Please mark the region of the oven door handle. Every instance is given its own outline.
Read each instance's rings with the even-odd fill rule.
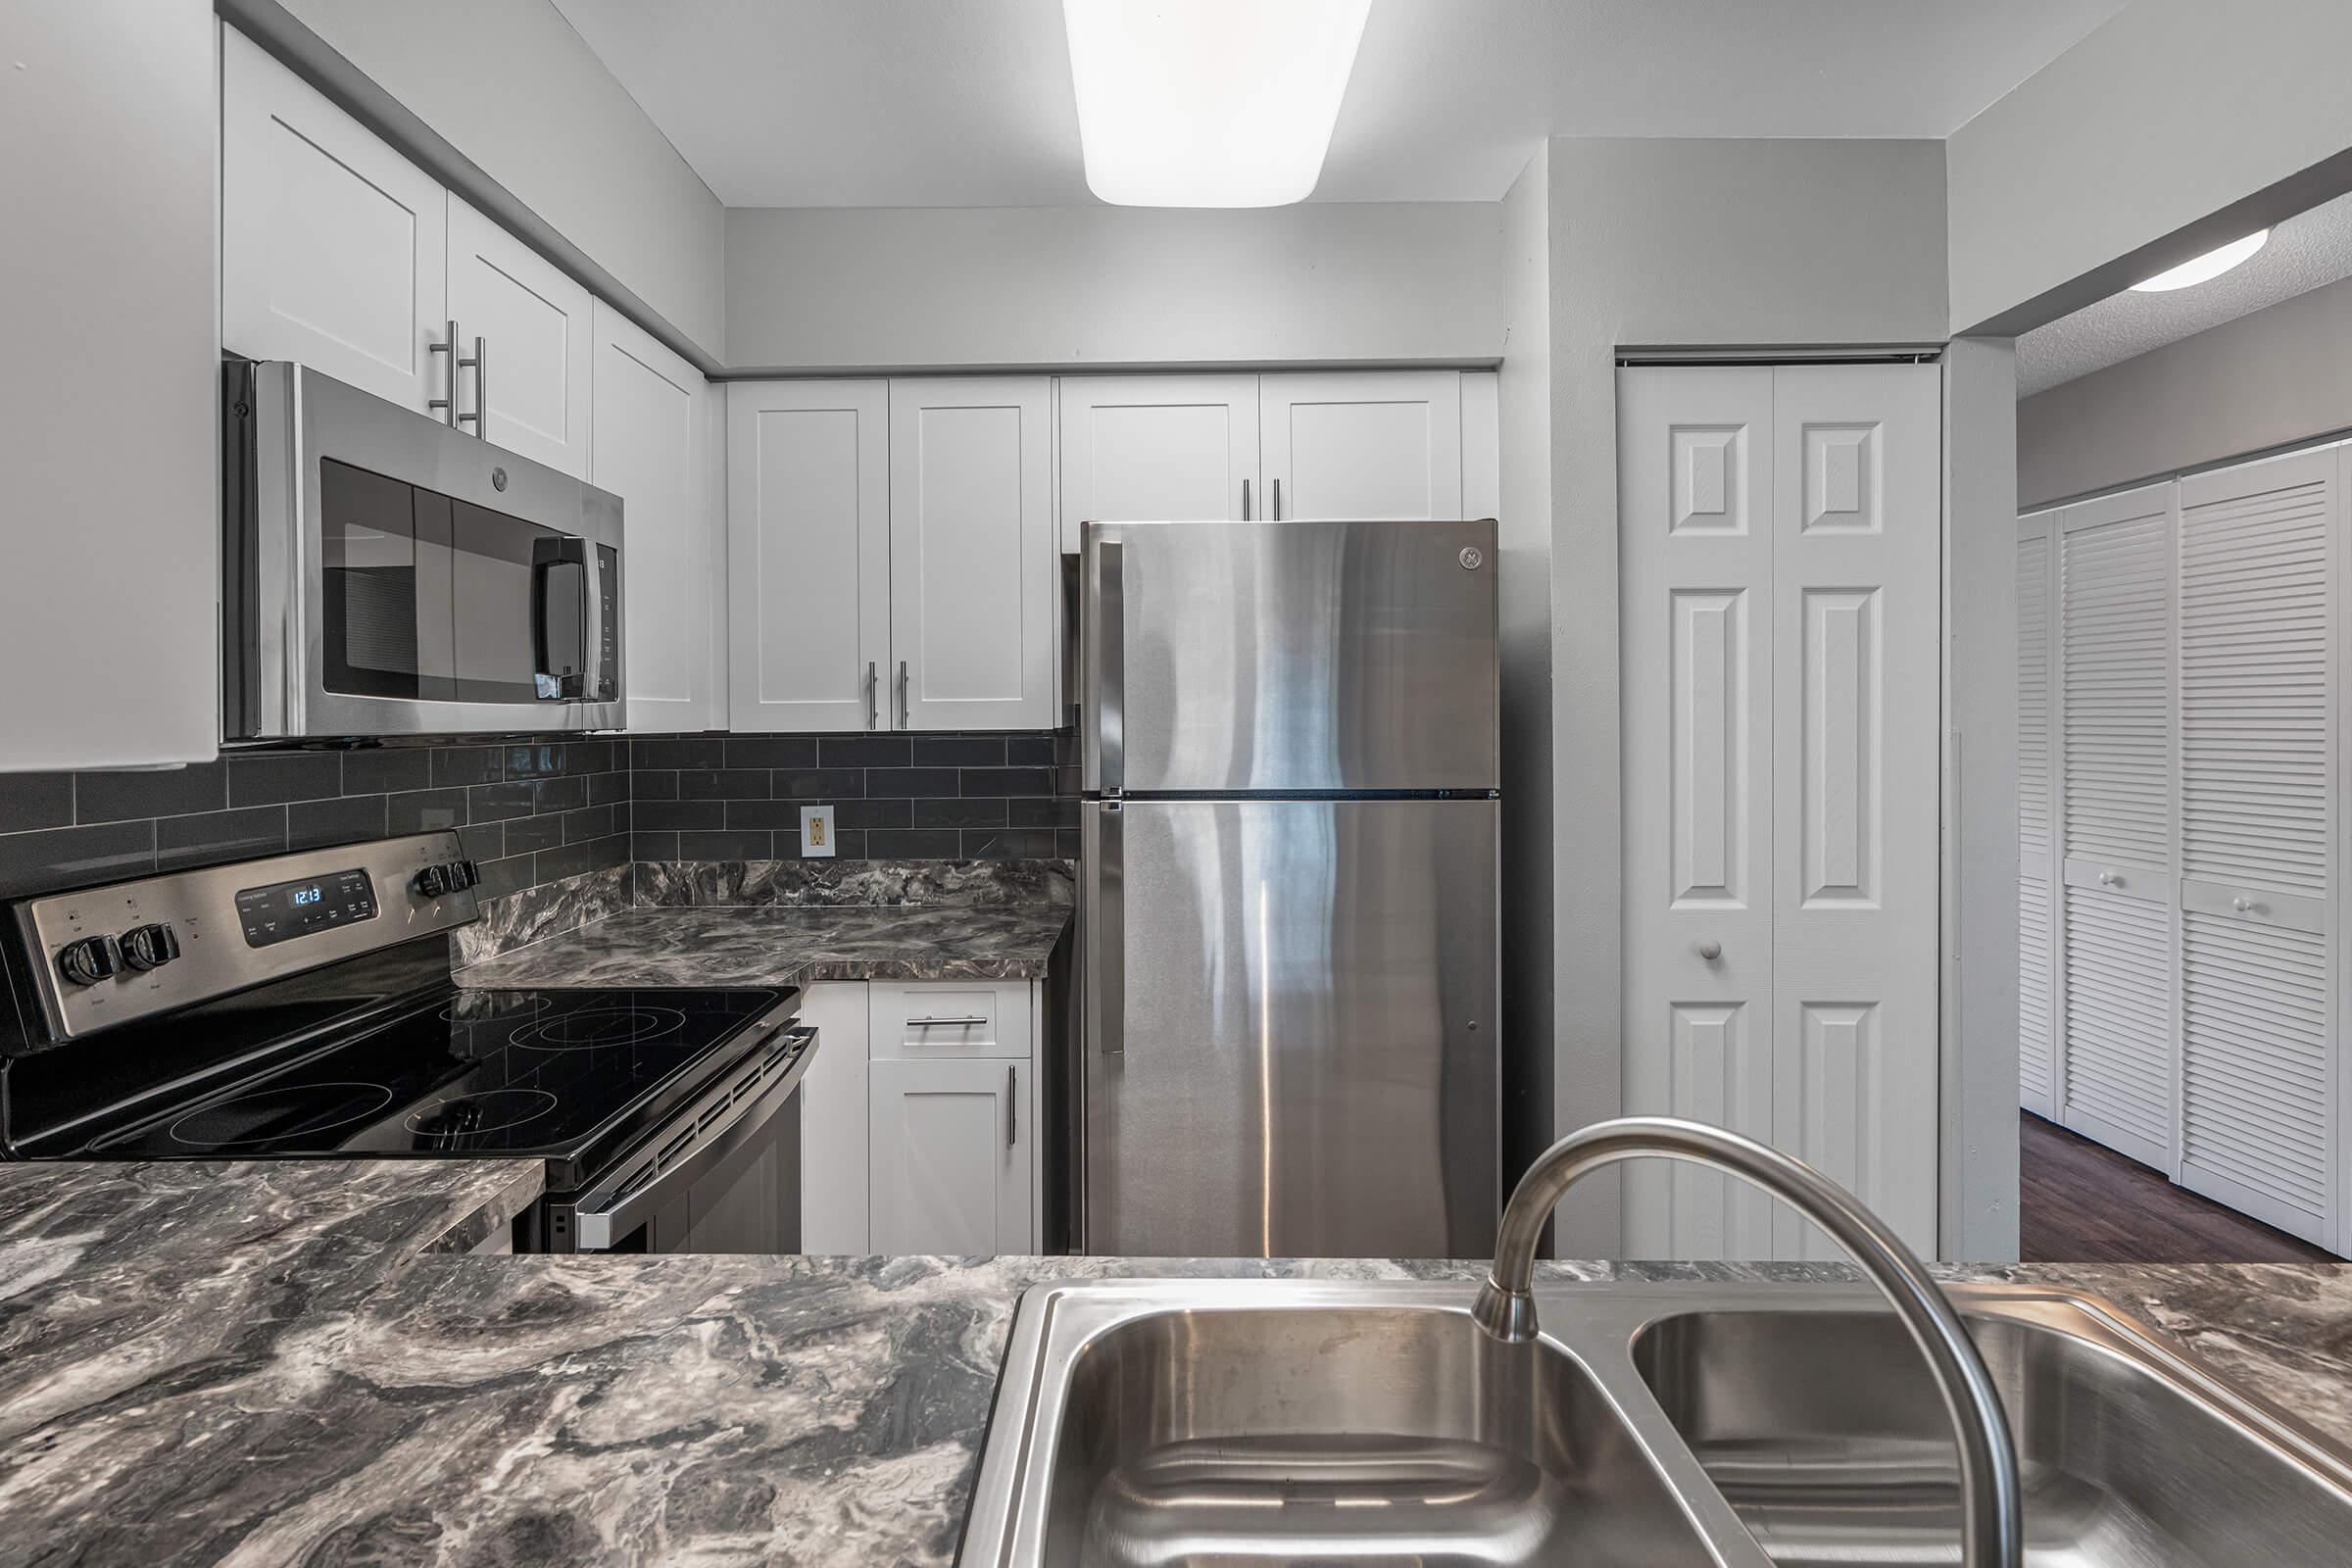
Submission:
[[[749,1053],[752,1068],[732,1067],[719,1087],[693,1102],[686,1113],[665,1125],[621,1162],[617,1173],[595,1185],[573,1207],[575,1246],[579,1251],[609,1250],[684,1189],[753,1138],[783,1109],[804,1079],[817,1050],[817,1031],[811,1025],[783,1030],[785,1039],[805,1041],[798,1054],[767,1065],[764,1051]],[[763,1040],[781,1030],[781,1024],[759,1037]]]

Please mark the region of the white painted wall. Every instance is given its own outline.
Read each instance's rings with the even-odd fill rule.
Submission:
[[[2345,278],[2027,398],[2017,408],[2019,500],[2028,507],[2352,429],[2352,279]]]
[[[2352,6],[2333,0],[2136,0],[1949,138],[1951,325],[1954,331],[2021,331],[2352,186],[2352,94],[2343,91],[2343,61],[2352,55]]]
[[[172,763],[211,760],[220,735],[217,647],[219,386],[215,149],[217,136],[215,24],[204,0],[33,0],[0,7],[0,294],[8,303],[8,375],[0,380],[0,770]]]
[[[619,284],[623,307],[640,302],[710,361],[721,356],[724,343],[723,207],[549,0],[221,0],[222,14],[275,51],[301,47],[306,28]],[[368,103],[345,105],[414,156],[398,125],[385,126]],[[448,172],[421,159],[432,172],[504,220],[510,216]],[[319,63],[298,58],[297,69],[315,76]],[[602,294],[614,292],[591,275],[580,279]],[[348,98],[331,79],[322,83],[340,102]]]
[[[1618,1112],[1621,1007],[1617,499],[1614,355],[1619,346],[1911,344],[1941,341],[1946,323],[1943,145],[1931,141],[1558,139],[1546,149],[1550,269],[1554,842],[1555,1124],[1562,1132]],[[1616,1256],[1619,1205],[1606,1172],[1583,1184],[1560,1209],[1559,1256]]]
[[[727,364],[766,374],[870,370],[1494,361],[1501,353],[1500,215],[1495,204],[1314,204],[1248,212],[1101,207],[1000,209],[730,209],[727,220]]]
[[[1497,516],[1502,745],[1501,950],[1505,1074],[1503,1185],[1505,1192],[1554,1135],[1551,1058],[1554,1024],[1551,953],[1553,944],[1551,628],[1552,479],[1550,319],[1551,293],[1547,149],[1540,146],[1502,202],[1503,358],[1498,376],[1500,501]]]
[[[2019,1134],[2018,1054],[2019,1035],[2016,560],[2017,469],[2015,345],[2012,339],[1962,338],[1949,345],[1944,362],[1945,701],[1943,794],[1944,961],[1940,1256],[1971,1261],[2014,1261],[2018,1254]]]

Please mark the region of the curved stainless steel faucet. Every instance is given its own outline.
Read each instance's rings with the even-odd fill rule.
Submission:
[[[1472,1308],[1477,1324],[1499,1340],[1516,1343],[1535,1339],[1539,1327],[1531,1289],[1535,1255],[1543,1227],[1565,1192],[1586,1173],[1626,1159],[1661,1155],[1735,1175],[1778,1197],[1835,1238],[1885,1295],[1930,1365],[1956,1431],[1963,1492],[1963,1559],[1968,1568],[2020,1568],[2024,1542],[2018,1460],[2010,1431],[1989,1372],[1948,1301],[1922,1265],[1877,1216],[1845,1190],[1779,1151],[1725,1130],[1674,1117],[1631,1117],[1601,1122],[1561,1139],[1537,1159],[1515,1189],[1503,1215],[1494,1264]]]

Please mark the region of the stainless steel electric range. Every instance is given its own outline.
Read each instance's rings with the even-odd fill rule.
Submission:
[[[38,898],[17,905],[9,959],[19,995],[33,1002],[32,1037],[0,1065],[0,1141],[16,1159],[502,1158],[544,1162],[548,1195],[515,1225],[515,1248],[535,1251],[796,1251],[799,1241],[800,1083],[815,1054],[816,1031],[798,1025],[798,988],[474,990],[454,983],[450,932],[478,918],[474,869],[449,832],[305,852]]]

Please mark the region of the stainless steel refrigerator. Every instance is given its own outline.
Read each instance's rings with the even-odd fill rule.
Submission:
[[[1079,562],[1083,766],[1076,1240],[1082,1251],[1130,1255],[1479,1256],[1493,1251],[1498,1204],[1497,836],[1498,799],[1495,523],[1489,521],[1090,522]]]

